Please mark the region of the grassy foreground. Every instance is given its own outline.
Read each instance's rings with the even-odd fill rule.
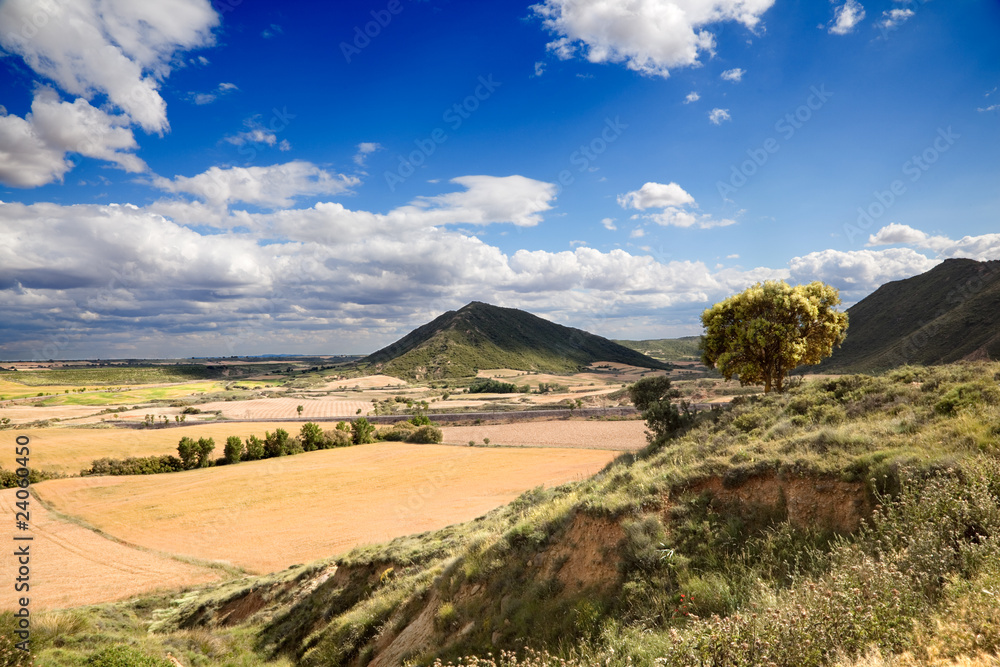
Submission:
[[[590,480],[526,493],[510,505],[469,523],[353,551],[343,558],[290,568],[274,575],[128,603],[59,612],[40,617],[34,631],[36,665],[80,665],[117,642],[158,660],[171,650],[186,665],[332,665],[395,664],[562,665],[822,665],[995,664],[1000,637],[1000,363],[900,369],[883,376],[853,376],[810,382],[781,395],[740,399],[729,410],[702,414],[686,432],[651,445],[640,455],[625,455]]]

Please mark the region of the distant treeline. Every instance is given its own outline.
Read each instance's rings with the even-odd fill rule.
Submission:
[[[303,424],[297,436],[291,436],[286,430],[279,428],[272,433],[266,431],[263,440],[253,434],[244,440],[235,435],[227,437],[221,458],[211,458],[216,446],[214,438],[200,438],[182,437],[178,444],[177,456],[165,455],[119,459],[105,458],[94,460],[90,468],[81,471],[81,476],[105,475],[144,475],[181,471],[298,454],[305,452],[383,441],[394,441],[423,444],[439,444],[443,437],[442,431],[425,416],[419,414],[408,421],[398,423],[380,431],[366,419],[362,417],[349,424],[343,421],[337,423],[336,427],[325,431],[313,422]]]

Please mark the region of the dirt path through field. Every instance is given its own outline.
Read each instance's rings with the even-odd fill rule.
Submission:
[[[9,535],[7,543],[0,553],[0,568],[5,582],[12,582],[19,567],[13,546],[29,545],[30,590],[24,595],[30,599],[32,611],[98,603],[124,599],[138,594],[219,580],[221,576],[218,570],[184,563],[177,560],[120,544],[81,526],[62,520],[47,510],[34,497],[29,500],[31,530],[17,534],[32,536],[31,542],[14,542]],[[0,512],[6,525],[13,527],[16,508],[15,489],[0,490]],[[14,609],[16,592],[11,583],[0,596],[0,609]]]

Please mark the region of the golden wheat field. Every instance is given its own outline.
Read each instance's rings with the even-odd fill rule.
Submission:
[[[81,469],[88,468],[93,460],[106,457],[119,458],[172,454],[176,455],[178,441],[185,436],[195,438],[213,437],[217,446],[212,456],[221,457],[226,438],[234,434],[244,439],[254,434],[263,439],[265,432],[283,428],[293,435],[298,433],[302,424],[294,422],[227,423],[221,422],[159,429],[125,429],[103,428],[88,429],[56,428],[33,429],[25,431],[5,431],[1,437],[4,442],[13,442],[15,435],[27,434],[31,441],[31,466],[43,470],[56,471],[67,474],[78,474]],[[0,465],[9,470],[15,466],[13,446],[0,447]],[[334,428],[332,424],[323,424],[324,428]]]
[[[16,543],[10,540],[9,545],[30,544],[31,569],[28,596],[34,609],[51,609],[113,601],[160,589],[172,589],[221,579],[219,570],[182,562],[171,557],[117,543],[88,529],[56,517],[35,500],[30,499],[31,531],[22,535],[32,535],[33,541]],[[13,578],[18,566],[12,547],[0,550],[0,570]],[[15,489],[0,490],[0,515],[14,517]],[[11,595],[0,596],[0,605],[14,608],[15,597]]]
[[[539,485],[556,485],[588,476],[603,468],[618,452],[554,448],[510,449],[379,443],[166,475],[77,478],[46,481],[34,486],[35,492],[59,511],[79,517],[110,535],[154,550],[206,560],[222,560],[254,572],[268,572],[340,553],[358,544],[380,542],[398,536],[435,529],[476,517],[513,499],[522,492]]]

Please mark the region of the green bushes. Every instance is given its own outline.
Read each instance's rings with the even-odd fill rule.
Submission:
[[[242,457],[245,460],[250,461],[263,459],[265,456],[264,441],[260,440],[257,436],[253,435],[246,439],[244,453]]]
[[[56,479],[65,477],[65,475],[49,471],[42,471],[35,468],[28,468],[28,479],[30,484],[35,484],[48,479]],[[0,465],[0,488],[13,488],[19,486],[20,477],[13,471],[4,470]]]
[[[178,455],[184,470],[186,469],[209,467],[212,463],[210,456],[215,447],[214,439],[210,438],[200,438],[196,443],[191,437],[182,437],[178,445]]]
[[[224,452],[225,460],[227,464],[235,464],[239,463],[243,454],[243,443],[239,436],[229,436],[226,441]]]
[[[168,455],[120,459],[104,458],[93,461],[91,467],[81,471],[81,476],[100,475],[142,475],[174,472],[225,464],[237,464],[243,461],[251,461],[312,451],[353,445],[352,428],[344,422],[339,422],[335,429],[324,431],[315,423],[309,422],[302,425],[299,437],[292,437],[286,430],[279,428],[274,433],[266,432],[263,441],[255,435],[249,436],[244,443],[239,436],[229,436],[226,441],[223,458],[213,461],[210,456],[215,447],[214,439],[182,437],[178,445],[178,457]],[[419,433],[420,442],[440,442],[441,437],[440,430],[429,427],[416,428],[411,425],[406,437]],[[13,473],[0,469],[0,488],[17,485],[17,476]],[[29,480],[33,483],[61,475],[33,471]],[[372,434],[375,428],[362,419],[370,427]]]
[[[682,403],[680,409],[671,400],[680,397],[680,392],[671,387],[671,381],[665,376],[643,378],[628,387],[628,394],[633,404],[640,412],[651,432],[650,441],[662,440],[692,422],[686,403]]]
[[[468,393],[514,393],[518,392],[518,387],[513,384],[502,382],[492,379],[482,379],[474,382],[468,389]]]
[[[279,428],[273,433],[265,432],[264,445],[264,458],[273,458],[283,456],[290,453],[289,433],[283,429]]]
[[[352,423],[353,442],[357,445],[364,444],[368,444],[374,442],[375,427],[365,418],[361,417]]]
[[[443,436],[441,429],[429,425],[425,425],[419,427],[415,430],[406,438],[406,442],[418,444],[437,444],[442,442]]]
[[[378,439],[383,441],[404,442],[412,435],[416,428],[410,421],[402,421],[392,425],[389,429],[378,431],[376,435]]]
[[[107,475],[113,476],[130,475],[146,475],[180,471],[185,469],[181,460],[171,455],[139,457],[130,457],[123,459],[104,458],[93,461],[91,467],[80,472],[81,476]]]
[[[138,649],[124,644],[117,644],[103,649],[91,655],[84,664],[88,667],[171,667],[171,663],[165,659],[158,658],[149,656]]]
[[[1000,390],[993,384],[981,380],[974,382],[961,384],[949,390],[935,403],[934,408],[937,413],[948,415],[953,415],[964,409],[970,408],[981,404],[994,405],[1000,403]]]

